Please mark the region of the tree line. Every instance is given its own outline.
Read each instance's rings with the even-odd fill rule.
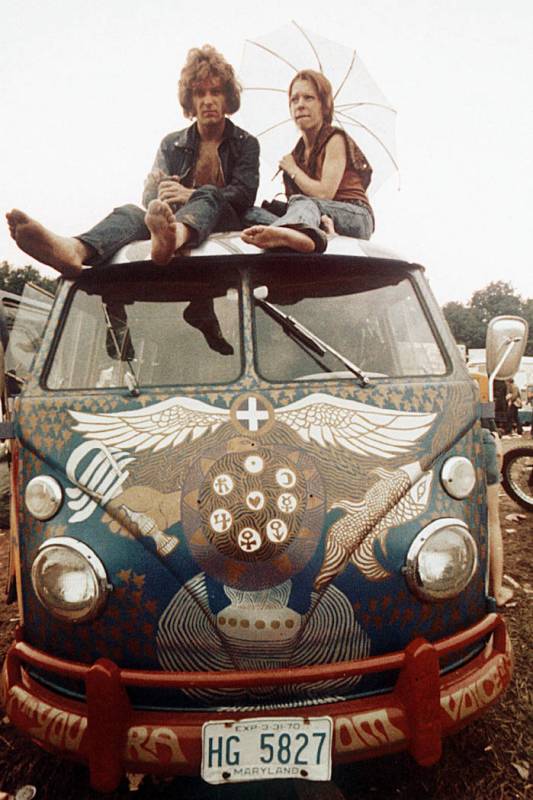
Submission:
[[[502,281],[489,283],[485,288],[475,291],[468,302],[464,304],[456,301],[446,303],[443,307],[445,317],[457,342],[463,344],[468,348],[484,348],[487,324],[492,317],[500,315],[517,315],[525,318],[529,324],[529,337],[525,355],[533,356],[533,298],[524,299],[515,291],[510,283]],[[44,277],[37,269],[31,266],[16,268],[4,260],[0,264],[0,288],[15,294],[22,294],[25,283],[30,282],[39,286],[54,294],[57,286],[57,279]]]
[[[443,311],[452,332],[457,342],[464,344],[469,348],[484,348],[487,325],[491,318],[501,315],[515,315],[525,318],[529,325],[529,338],[524,355],[533,356],[533,298],[523,298],[515,291],[510,283],[502,281],[490,282],[485,288],[475,291],[468,302],[464,304],[456,301],[449,302],[443,306]]]
[[[21,295],[22,294],[26,283],[31,283],[40,287],[53,294],[55,294],[57,283],[57,279],[44,277],[37,269],[31,266],[26,266],[18,268],[14,267],[4,260],[0,264],[0,289],[16,294]]]

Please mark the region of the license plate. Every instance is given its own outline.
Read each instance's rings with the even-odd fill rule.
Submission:
[[[327,781],[331,776],[331,749],[332,721],[330,717],[312,718],[276,718],[245,719],[237,721],[204,723],[202,731],[202,756],[201,775],[205,781],[215,784],[284,778],[298,778]]]

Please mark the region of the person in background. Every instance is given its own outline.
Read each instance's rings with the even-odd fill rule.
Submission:
[[[303,70],[296,74],[289,87],[289,106],[291,116],[302,135],[293,151],[278,162],[283,175],[288,203],[285,213],[280,217],[255,208],[245,216],[252,220],[256,210],[259,223],[244,229],[241,236],[244,241],[264,249],[286,247],[299,252],[325,252],[328,240],[327,234],[335,233],[368,240],[374,229],[374,217],[366,192],[371,180],[372,170],[365,157],[353,139],[343,129],[332,126],[333,110],[333,97],[331,84],[323,74],[312,70]]]
[[[507,406],[507,422],[505,432],[506,436],[513,435],[513,428],[516,427],[517,433],[516,435],[522,435],[522,425],[519,416],[519,410],[522,406],[522,403],[519,389],[512,378],[511,378],[506,381],[506,397],[505,395]]]

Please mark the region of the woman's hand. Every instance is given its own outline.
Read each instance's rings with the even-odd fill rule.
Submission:
[[[298,166],[292,154],[290,153],[284,156],[283,156],[279,163],[279,167],[284,171],[292,178],[298,168]]]
[[[291,154],[286,155],[279,161],[279,167],[293,179],[302,194],[324,200],[333,200],[340,184],[346,167],[347,159],[345,142],[341,134],[334,134],[326,145],[323,165],[320,179],[315,179],[308,176],[304,169],[299,167]]]

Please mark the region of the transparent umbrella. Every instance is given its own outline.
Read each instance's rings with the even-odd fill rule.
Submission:
[[[355,50],[334,42],[303,28],[294,22],[255,40],[246,40],[240,72],[240,78],[244,89],[242,111],[245,128],[259,138],[262,158],[276,171],[279,158],[292,150],[299,135],[290,117],[287,91],[291,80],[300,69],[311,69],[322,72],[333,85],[334,111],[333,124],[344,129],[356,142],[372,167],[373,175],[369,190],[372,195],[390,175],[398,172],[395,142],[395,111],[372,78]]]

